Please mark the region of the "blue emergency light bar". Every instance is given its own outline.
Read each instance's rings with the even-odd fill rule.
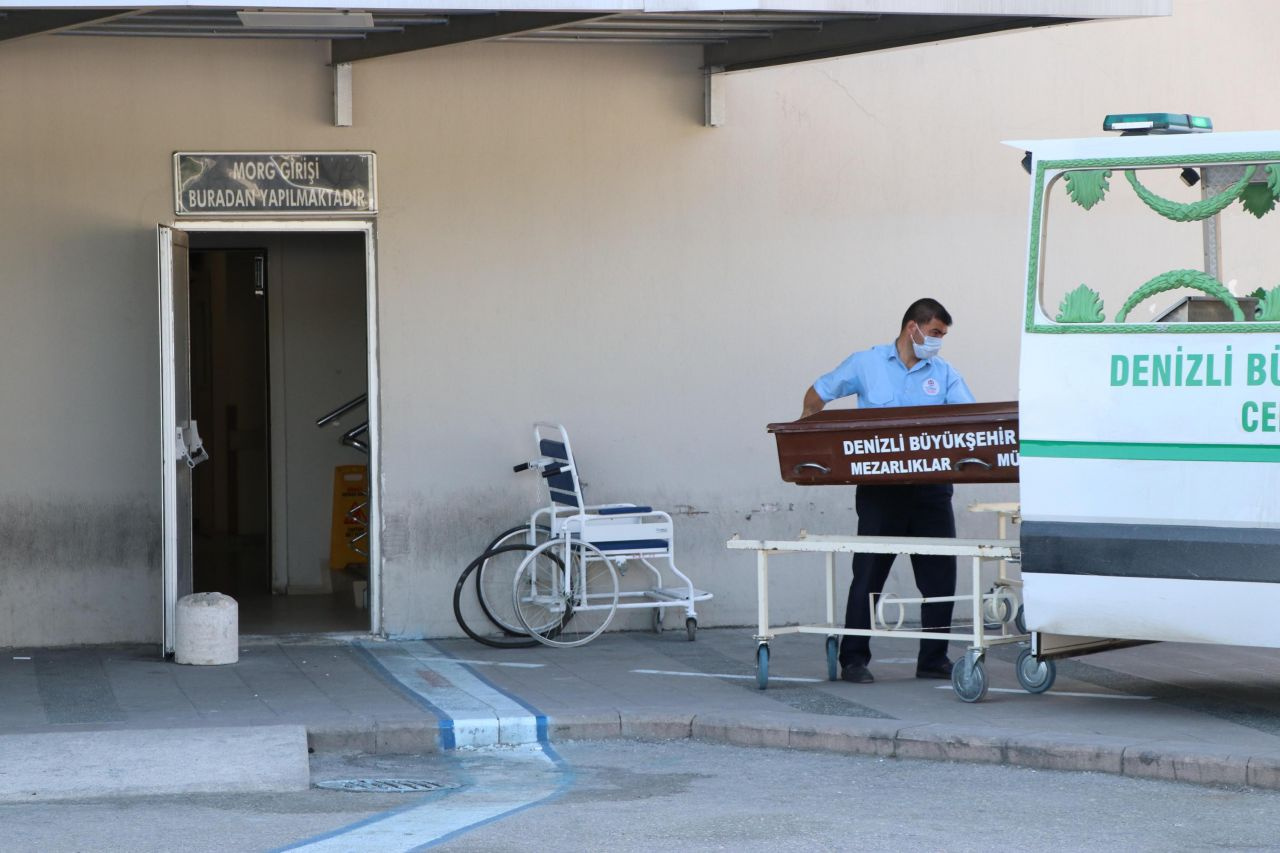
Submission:
[[[1169,113],[1136,113],[1132,114],[1110,114],[1104,117],[1103,131],[1120,131],[1129,134],[1160,134],[1205,133],[1214,131],[1212,121],[1208,117]]]

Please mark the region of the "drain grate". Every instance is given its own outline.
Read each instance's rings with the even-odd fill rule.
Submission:
[[[349,779],[345,780],[327,780],[314,783],[314,787],[332,790],[355,792],[390,793],[417,793],[456,788],[460,785],[453,783],[411,779]]]

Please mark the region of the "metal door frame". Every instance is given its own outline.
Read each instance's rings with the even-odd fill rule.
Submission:
[[[370,634],[382,634],[381,588],[381,439],[376,258],[376,222],[361,220],[326,220],[256,219],[241,219],[184,221],[173,221],[167,226],[188,234],[242,232],[293,233],[338,232],[363,234],[365,250],[366,322],[366,345],[369,433],[369,478],[370,492],[369,515],[369,590]],[[162,357],[172,360],[172,352],[166,352],[162,340]],[[166,597],[177,590],[167,584],[164,593]],[[171,389],[164,387],[161,396],[167,399]],[[164,506],[166,516],[171,511],[167,501]]]
[[[183,343],[189,347],[189,305],[181,318],[175,316],[178,288],[183,287],[185,298],[181,304],[189,304],[189,234],[179,227],[161,225],[156,229],[158,267],[160,364],[161,372],[162,554],[161,581],[162,587],[161,654],[173,653],[175,645],[175,622],[182,558],[180,552],[181,537],[180,498],[184,490],[178,468],[182,455],[178,449],[178,441],[185,442],[181,413],[177,411],[179,378],[178,359],[178,321],[183,323]],[[174,262],[178,245],[182,250],[187,281],[179,283],[175,277]],[[190,529],[190,479],[187,474],[187,526]],[[189,354],[185,360],[186,381],[189,387]],[[190,403],[188,391],[186,418],[190,417]],[[188,549],[191,536],[188,528]]]

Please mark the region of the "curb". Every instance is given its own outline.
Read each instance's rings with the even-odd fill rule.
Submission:
[[[627,739],[679,740],[694,739],[740,746],[794,749],[885,758],[986,763],[1036,769],[1102,773],[1182,783],[1280,790],[1280,750],[1253,753],[1244,748],[1219,748],[1195,742],[1141,741],[1108,737],[1082,737],[1049,732],[1012,733],[994,728],[944,726],[934,723],[842,717],[800,713],[716,713],[703,715],[656,710],[638,710],[563,714],[548,717],[547,732],[549,741]],[[379,753],[440,751],[439,726],[433,720],[371,721],[369,728],[309,727],[308,740],[312,752],[346,752]]]

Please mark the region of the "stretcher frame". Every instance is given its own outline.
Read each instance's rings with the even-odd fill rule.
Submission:
[[[849,636],[970,641],[968,652],[953,668],[953,687],[962,701],[977,702],[986,695],[987,683],[983,660],[988,647],[1028,641],[1029,635],[1015,630],[1013,624],[1020,601],[1016,582],[1006,576],[1006,563],[1021,558],[1018,540],[830,535],[810,535],[803,531],[795,540],[747,540],[734,537],[725,544],[731,550],[754,550],[757,555],[757,631],[753,638],[757,643],[757,683],[761,690],[768,687],[769,641],[784,634],[825,634],[829,681],[839,679],[838,637]],[[951,555],[972,560],[967,592],[947,596],[905,598],[882,594],[871,595],[871,629],[847,629],[837,622],[837,600],[835,554]],[[816,553],[825,554],[825,622],[772,627],[769,615],[769,557],[776,554]],[[970,604],[971,625],[953,625],[950,632],[901,629],[906,605],[946,601]],[[983,561],[998,561],[1000,570],[989,592],[983,592],[981,570]],[[891,627],[885,617],[886,607],[898,607],[896,622]],[[988,623],[998,623],[1000,628],[988,628]],[[957,589],[961,586],[958,570]]]

